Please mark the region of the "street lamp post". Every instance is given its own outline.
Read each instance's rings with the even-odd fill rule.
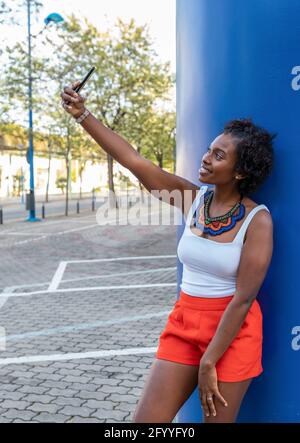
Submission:
[[[28,162],[30,166],[30,191],[28,205],[27,209],[29,209],[29,217],[26,221],[35,222],[41,220],[36,218],[35,205],[34,180],[34,156],[33,133],[33,123],[32,100],[32,45],[31,41],[32,37],[31,30],[31,0],[27,0],[28,31],[28,94],[29,116],[29,132],[28,136],[29,140],[29,146],[27,158]],[[52,13],[45,18],[45,28],[51,21],[56,23],[64,21],[61,15],[56,13]]]
[[[32,71],[31,48],[31,0],[27,0],[28,29],[28,69],[29,79],[28,93],[29,115],[29,144],[28,159],[30,166],[30,192],[29,196],[30,200],[29,207],[29,216],[28,221],[34,222],[38,220],[35,215],[35,207],[34,184],[34,170],[33,159],[34,155],[33,140],[33,127],[32,104]]]

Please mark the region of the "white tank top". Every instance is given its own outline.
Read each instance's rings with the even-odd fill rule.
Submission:
[[[229,296],[234,294],[236,290],[236,280],[244,238],[247,228],[255,214],[260,210],[265,209],[270,212],[268,208],[262,204],[252,209],[242,224],[233,242],[223,243],[197,236],[190,228],[191,221],[194,213],[199,204],[204,205],[204,195],[209,187],[202,186],[193,202],[188,214],[184,231],[178,245],[177,252],[178,257],[183,266],[182,282],[180,286],[183,291],[189,295],[194,296],[214,298]]]

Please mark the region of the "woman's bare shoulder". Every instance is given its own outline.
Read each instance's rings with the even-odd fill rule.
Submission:
[[[261,205],[259,204],[253,200],[247,197],[244,197],[243,202],[246,208],[246,213],[251,211],[253,209]],[[264,212],[270,215],[271,218],[271,216],[270,212],[265,210],[266,211],[258,211],[263,213],[265,213]]]

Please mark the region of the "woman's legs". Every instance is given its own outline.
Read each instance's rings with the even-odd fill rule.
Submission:
[[[228,404],[228,407],[224,407],[224,405],[214,397],[213,397],[217,415],[215,417],[211,415],[207,417],[203,415],[203,423],[234,423],[238,415],[241,403],[250,385],[253,378],[252,378],[238,382],[224,382],[218,381],[218,385],[220,393],[224,397]]]
[[[178,412],[194,391],[198,384],[198,376],[199,366],[182,364],[160,359],[155,359],[152,366],[141,397],[139,401],[133,416],[133,423],[171,423]],[[217,414],[215,418],[214,416],[207,417],[203,415],[203,423],[235,423],[242,401],[253,379],[251,378],[246,380],[238,382],[226,382],[218,381],[219,391],[228,403],[228,407],[226,407],[214,397],[214,402]]]
[[[156,358],[152,366],[141,397],[136,408],[133,418],[133,423],[171,423],[179,410],[197,387],[198,381],[198,374],[199,366],[182,364]]]

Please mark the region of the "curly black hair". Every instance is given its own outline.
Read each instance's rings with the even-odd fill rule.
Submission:
[[[254,193],[271,173],[273,168],[274,158],[273,140],[277,135],[277,133],[272,134],[263,128],[254,124],[251,118],[240,119],[232,120],[225,124],[224,129],[224,134],[231,134],[237,141],[236,147],[237,149],[237,161],[235,167],[236,172],[242,175],[246,175],[245,179],[239,180],[239,191],[242,196],[247,196]]]

